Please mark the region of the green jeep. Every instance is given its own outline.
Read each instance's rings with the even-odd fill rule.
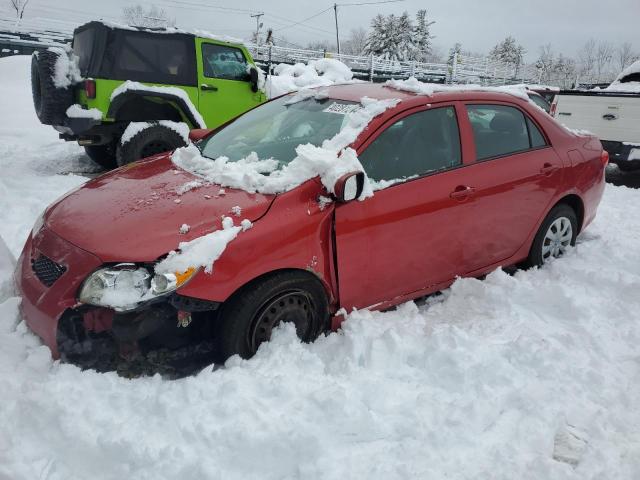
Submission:
[[[172,29],[155,30],[115,26],[95,21],[79,27],[75,30],[71,49],[54,48],[34,53],[31,69],[33,99],[36,112],[42,123],[54,126],[64,140],[75,141],[84,146],[89,157],[107,169],[138,159],[185,145],[189,129],[215,128],[266,100],[265,94],[261,90],[262,77],[246,48],[241,44],[227,42],[199,32],[194,34]]]

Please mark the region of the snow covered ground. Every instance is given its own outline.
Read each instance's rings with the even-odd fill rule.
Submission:
[[[172,382],[157,377],[128,380],[113,374],[100,374],[51,361],[48,349],[23,325],[18,310],[20,299],[1,293],[11,271],[0,262],[0,479],[166,479],[203,478],[238,479],[348,478],[501,479],[636,479],[640,477],[640,218],[634,211],[640,200],[640,190],[608,186],[597,218],[568,256],[542,269],[509,275],[498,270],[483,280],[465,279],[419,308],[412,302],[388,313],[352,313],[341,330],[309,345],[299,343],[292,328],[284,328],[249,361],[230,359],[225,368]],[[53,129],[39,125],[31,105],[28,75],[29,58],[0,58],[0,234],[15,257],[39,213],[50,202],[98,170],[76,145],[59,141]]]

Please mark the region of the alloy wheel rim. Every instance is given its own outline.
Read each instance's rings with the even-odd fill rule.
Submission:
[[[261,343],[270,340],[273,329],[283,322],[292,322],[295,326],[298,337],[305,339],[312,324],[314,315],[313,303],[310,297],[306,292],[296,290],[280,294],[269,300],[259,309],[259,313],[256,317],[248,336],[248,340],[251,350],[255,353]]]
[[[546,233],[542,243],[542,259],[543,263],[546,262],[552,258],[557,258],[563,255],[572,242],[573,232],[571,221],[566,217],[559,217],[552,222]]]

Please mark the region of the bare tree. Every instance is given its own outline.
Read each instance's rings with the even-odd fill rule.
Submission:
[[[536,62],[536,67],[539,72],[539,82],[544,83],[549,83],[551,79],[551,74],[554,66],[555,56],[551,44],[550,43],[540,47],[540,53],[538,58]]]
[[[367,32],[363,27],[359,27],[351,30],[349,38],[344,42],[343,42],[341,46],[345,53],[351,55],[360,55],[364,49],[367,37]]]
[[[633,52],[632,45],[628,42],[624,42],[617,48],[616,53],[617,66],[621,72],[623,70],[628,66],[635,61],[640,57],[637,53]]]
[[[133,26],[151,28],[159,28],[175,26],[175,19],[169,18],[165,10],[153,5],[146,9],[141,4],[136,4],[136,5],[124,7],[122,11],[122,17],[127,24]]]
[[[610,64],[613,57],[614,49],[613,45],[608,42],[603,41],[598,44],[596,52],[596,66],[598,78],[598,82],[602,81],[602,75]]]
[[[21,20],[23,17],[25,8],[29,2],[29,0],[9,0],[9,3],[12,9],[15,10],[17,20]]]
[[[588,40],[579,53],[579,57],[580,65],[579,72],[582,77],[590,82],[593,80],[593,76],[596,60],[596,43],[593,38]]]

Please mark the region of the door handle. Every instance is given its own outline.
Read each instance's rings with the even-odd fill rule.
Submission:
[[[204,91],[218,91],[218,87],[214,86],[215,85],[201,84],[200,88]]]
[[[611,121],[612,120],[616,120],[618,118],[617,115],[613,114],[606,114],[602,116],[603,119]]]
[[[475,193],[475,188],[467,186],[461,185],[456,187],[454,191],[450,193],[450,198],[459,200],[463,200],[471,196]]]
[[[540,170],[540,174],[547,176],[549,176],[554,172],[560,168],[556,166],[546,162]]]

